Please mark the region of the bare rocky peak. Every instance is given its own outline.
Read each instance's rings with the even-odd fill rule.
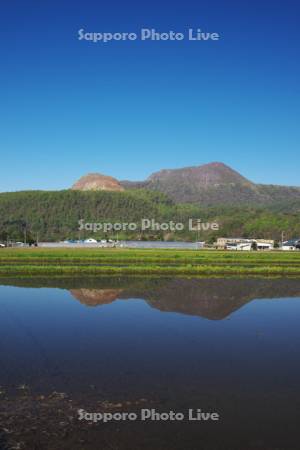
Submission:
[[[90,191],[124,191],[124,189],[121,185],[118,180],[112,177],[108,176],[98,173],[92,173],[84,176],[79,179],[72,187],[73,190]]]

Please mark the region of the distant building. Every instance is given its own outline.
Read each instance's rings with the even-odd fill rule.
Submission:
[[[274,240],[255,239],[235,238],[218,238],[216,244],[216,249],[247,251],[249,251],[255,247],[258,250],[272,250],[274,247]]]
[[[90,238],[85,240],[84,239],[84,243],[91,244],[97,244],[97,240]]]
[[[203,249],[205,246],[205,241],[197,241],[196,244],[196,248],[199,249]]]
[[[274,249],[275,242],[276,241],[272,240],[257,239],[253,242],[256,242],[257,246],[257,250],[270,250]]]
[[[253,245],[252,241],[248,240],[250,241],[243,240],[245,241],[234,243],[228,243],[225,248],[227,250],[245,251],[249,251],[253,249]]]
[[[217,239],[216,246],[219,249],[225,249],[229,246],[231,246],[233,247],[240,243],[244,242],[248,242],[248,240],[241,238],[224,238],[222,237]]]

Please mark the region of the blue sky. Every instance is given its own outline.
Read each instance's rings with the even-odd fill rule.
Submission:
[[[1,166],[0,191],[31,189],[60,189],[69,187],[77,179],[88,172],[100,172],[122,179],[141,180],[160,169],[197,165],[213,161],[221,161],[231,166],[253,181],[265,183],[299,185],[300,99],[299,25],[300,7],[297,1],[204,1],[198,0],[137,2],[122,0],[111,2],[92,1],[17,0],[1,4],[1,32],[0,49],[3,66],[0,72],[0,101],[1,129],[0,134]],[[164,31],[172,30],[186,33],[188,28],[200,28],[204,31],[220,33],[221,39],[216,42],[166,41],[131,41],[94,44],[76,39],[79,28],[95,32],[137,32],[144,27]]]

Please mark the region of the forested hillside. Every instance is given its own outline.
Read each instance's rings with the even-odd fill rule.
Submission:
[[[62,240],[70,238],[74,239],[92,237],[99,239],[106,237],[103,232],[79,232],[79,220],[86,222],[134,222],[139,223],[144,218],[153,219],[159,222],[166,222],[171,221],[185,223],[185,229],[181,232],[135,232],[119,233],[118,238],[159,239],[204,239],[212,242],[217,236],[233,236],[280,239],[283,231],[286,238],[300,237],[299,203],[295,201],[290,206],[285,203],[274,205],[270,208],[245,206],[225,206],[203,207],[187,204],[176,204],[165,195],[155,191],[133,190],[123,192],[93,191],[66,191],[29,191],[0,194],[0,240],[5,241],[6,239],[23,240],[25,231],[28,238],[43,240]],[[210,231],[197,233],[188,231],[187,223],[189,218],[200,218],[204,222],[218,222],[221,229],[217,232]],[[117,237],[115,232],[108,237]]]

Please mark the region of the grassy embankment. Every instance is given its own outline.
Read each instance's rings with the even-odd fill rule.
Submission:
[[[39,249],[0,249],[0,275],[95,275],[100,274],[173,275],[285,275],[291,276],[300,275],[300,252],[244,252],[189,250],[126,249]]]

